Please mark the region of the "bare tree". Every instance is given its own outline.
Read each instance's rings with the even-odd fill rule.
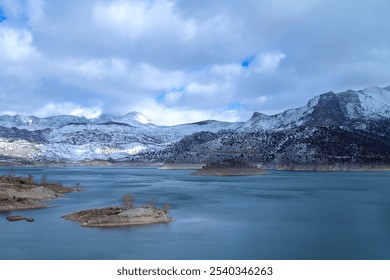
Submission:
[[[135,198],[134,196],[129,194],[125,194],[124,196],[123,194],[122,201],[122,205],[125,209],[129,209],[134,208],[134,204]]]
[[[29,174],[28,175],[27,180],[28,184],[33,184],[34,180],[34,179],[33,175]]]
[[[48,182],[48,178],[47,175],[42,175],[41,178],[41,182],[42,184],[46,184]]]
[[[154,198],[151,198],[151,199],[145,202],[143,206],[143,207],[148,208],[155,208],[156,203]]]
[[[163,208],[162,210],[166,213],[169,213],[167,212],[171,209],[171,205],[169,204],[165,204],[164,203]]]

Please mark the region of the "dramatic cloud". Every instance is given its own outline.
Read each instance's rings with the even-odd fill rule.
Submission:
[[[214,1],[160,0],[94,0],[88,1],[0,0],[0,113],[48,115],[69,114],[93,117],[101,113],[123,114],[136,110],[149,116],[156,124],[170,124],[213,119],[236,121],[245,121],[255,111],[271,114],[302,105],[312,96],[331,90],[359,89],[373,85],[386,86],[390,84],[390,35],[388,31],[390,4],[385,0],[371,1],[277,0]]]

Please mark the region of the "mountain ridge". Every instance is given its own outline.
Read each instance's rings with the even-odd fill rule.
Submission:
[[[250,121],[255,122],[263,121],[274,123],[279,123],[272,126],[258,125],[262,128],[267,129],[283,128],[292,122],[296,122],[297,126],[302,123],[298,122],[304,117],[312,113],[310,110],[314,109],[320,102],[330,102],[333,98],[333,103],[338,102],[344,103],[338,105],[343,112],[344,117],[355,119],[362,117],[362,114],[366,113],[366,117],[375,118],[386,117],[390,117],[390,85],[383,88],[372,86],[359,91],[349,90],[337,93],[330,91],[316,96],[312,98],[303,106],[286,110],[282,112],[272,115],[267,115],[260,112],[254,112],[252,116],[248,121],[242,122],[231,122],[215,120],[203,120],[192,123],[186,123],[167,126],[170,127],[184,125],[211,123],[221,123],[241,125],[244,127]],[[94,118],[88,118],[83,116],[65,115],[58,115],[40,118],[32,115],[25,115],[17,114],[13,116],[9,115],[4,115],[0,116],[0,126],[21,128],[31,130],[37,130],[47,128],[57,128],[72,123],[100,124],[110,122],[123,123],[135,126],[147,125],[160,126],[153,124],[149,118],[140,112],[134,111],[121,116],[103,113],[99,116]],[[337,109],[337,106],[333,108]]]
[[[332,164],[339,163],[346,164],[389,163],[390,128],[390,86],[384,88],[372,87],[357,91],[349,90],[337,93],[331,91],[315,96],[301,107],[290,109],[274,115],[266,115],[256,111],[247,122],[227,122],[208,120],[193,123],[170,126],[160,126],[153,124],[143,113],[131,112],[122,116],[116,116],[105,114],[93,119],[66,115],[41,118],[30,116],[0,116],[0,159],[28,160],[34,162],[47,162],[93,160],[194,162],[209,162],[236,158],[246,161],[269,166],[280,164]]]

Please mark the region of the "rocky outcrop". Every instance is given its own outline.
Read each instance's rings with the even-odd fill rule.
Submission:
[[[64,219],[80,222],[83,227],[116,227],[137,225],[141,225],[161,223],[168,223],[174,221],[172,218],[168,217],[166,212],[161,209],[154,207],[143,207],[127,209],[122,207],[109,207],[105,208],[85,210],[63,216]]]
[[[74,192],[79,190],[74,188],[61,186],[62,185],[51,183],[34,183],[32,178],[28,178],[5,176],[0,176],[0,211],[7,211],[27,209],[43,208],[48,207],[38,203],[40,202],[47,201],[64,196],[64,193]]]

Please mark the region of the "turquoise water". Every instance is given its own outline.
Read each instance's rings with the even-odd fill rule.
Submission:
[[[46,174],[49,181],[59,181],[66,185],[81,183],[85,188],[85,192],[68,194],[63,198],[48,202],[54,208],[0,213],[0,259],[6,259],[179,259],[390,259],[390,173],[382,172],[351,173],[279,172],[275,171],[268,175],[241,177],[196,177],[190,175],[191,171],[183,170],[160,170],[153,168],[103,167],[89,167],[35,168],[15,168],[17,175],[32,175],[39,180],[42,174]],[[80,210],[121,204],[121,197],[127,193],[134,194],[139,205],[149,200],[155,200],[158,206],[168,203],[172,205],[169,215],[176,219],[175,223],[122,228],[84,228],[75,222],[63,220],[60,216]],[[35,218],[35,223],[19,222],[8,222],[5,216],[18,214]],[[5,174],[9,168],[1,168],[0,173]]]

